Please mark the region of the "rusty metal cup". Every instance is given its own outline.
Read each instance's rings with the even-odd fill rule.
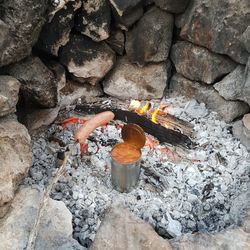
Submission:
[[[141,149],[145,144],[145,136],[144,132],[138,125],[134,124],[128,124],[123,127],[122,132],[122,137],[125,142],[118,144],[114,146],[111,152],[111,179],[113,186],[117,191],[122,192],[130,192],[137,184],[139,179],[140,173]]]

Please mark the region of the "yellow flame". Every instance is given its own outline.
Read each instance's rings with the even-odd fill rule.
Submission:
[[[150,103],[148,102],[143,106],[144,107],[138,110],[138,111],[140,114],[144,114],[149,108],[150,107]]]
[[[156,117],[158,112],[159,112],[160,108],[158,106],[157,110],[156,108],[152,114],[152,121],[155,123],[157,123]]]

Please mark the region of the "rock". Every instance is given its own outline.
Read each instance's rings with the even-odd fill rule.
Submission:
[[[59,91],[63,88],[65,87],[66,83],[66,78],[65,69],[61,64],[56,61],[48,61],[47,60],[46,65],[53,73],[57,81],[57,90]]]
[[[246,129],[250,131],[250,114],[245,114],[242,121],[243,121],[243,124]]]
[[[123,56],[125,44],[125,38],[124,33],[120,30],[115,30],[113,31],[112,31],[110,36],[106,41],[111,48],[113,50],[118,54]]]
[[[222,249],[233,250],[237,249],[246,250],[250,248],[250,235],[239,228],[226,230],[219,233],[213,234],[199,233],[186,235],[180,239],[175,239],[169,241],[174,249],[190,250],[191,249],[203,250],[212,249]]]
[[[250,53],[250,25],[249,25],[244,32],[241,37],[241,40],[243,44],[244,45],[246,50]]]
[[[140,67],[133,64],[128,61],[126,57],[122,57],[117,63],[115,67],[109,75],[104,80],[103,84],[104,88],[104,92],[109,95],[116,97],[120,99],[143,99],[162,98],[164,90],[167,85],[167,82],[170,76],[170,71],[171,67],[170,62],[164,62],[156,64],[151,64],[144,67]]]
[[[6,206],[14,197],[14,193],[24,177],[27,174],[28,170],[32,163],[32,153],[30,147],[30,137],[27,130],[24,126],[17,122],[16,118],[9,117],[0,118],[0,157],[1,161],[0,168],[1,173],[0,178],[0,207],[4,205]],[[0,208],[0,217],[2,217],[6,211],[5,207],[4,209]]]
[[[246,150],[250,150],[250,138],[248,138],[245,134],[244,129],[244,125],[242,121],[243,120],[238,120],[240,121],[236,121],[233,125],[233,135],[240,140],[243,145],[248,149]]]
[[[147,62],[158,62],[165,61],[168,57],[169,51],[172,41],[172,33],[174,22],[173,16],[162,10],[156,7],[154,7],[149,10],[143,16],[132,30],[127,32],[126,39],[126,50],[128,57],[131,62],[143,65]]]
[[[60,62],[68,68],[69,72],[87,82],[93,85],[102,79],[108,72],[112,67],[115,61],[115,55],[113,51],[104,42],[98,43],[94,42],[90,39],[86,37],[78,35],[72,35],[69,42],[65,46],[60,49],[59,56]]]
[[[79,0],[75,1],[70,1],[61,9],[56,13],[52,20],[44,25],[40,34],[38,42],[36,45],[37,48],[49,54],[56,56],[58,55],[58,51],[60,47],[66,45],[66,44],[69,40],[69,36],[72,28],[73,28],[74,24],[74,19],[75,11],[79,8],[81,7],[81,2],[82,1]]]
[[[1,20],[0,21],[0,48],[4,48],[2,47],[6,46],[6,44],[8,41],[9,34],[9,30],[8,25]]]
[[[236,118],[248,112],[249,110],[249,106],[243,102],[237,101],[228,101],[221,97],[218,93],[212,86],[208,86],[200,83],[191,81],[183,77],[179,74],[175,74],[172,78],[170,84],[170,91],[172,91],[174,95],[182,95],[191,98],[193,98],[200,102],[204,102],[209,108],[215,111],[227,122],[231,122]]]
[[[67,83],[65,87],[61,91],[62,98],[60,106],[62,107],[66,107],[72,104],[81,98],[86,98],[86,99],[94,97],[98,97],[103,95],[103,92],[99,84],[97,84],[94,86],[91,85],[86,83],[87,84],[82,84],[73,80],[67,80]]]
[[[25,0],[21,1],[17,0],[11,1],[0,1],[0,9],[4,10],[1,16],[1,27],[4,26],[4,33],[8,36],[4,38],[5,42],[0,42],[0,67],[12,63],[16,62],[30,55],[32,47],[36,42],[43,24],[45,23],[47,5],[47,1],[43,0]]]
[[[113,10],[113,14],[115,21],[116,26],[122,29],[123,30],[127,30],[138,20],[142,17],[144,10],[143,12],[143,8],[142,4],[140,4],[134,7],[135,8],[130,9],[128,13],[124,13],[121,17],[116,11],[117,10],[111,9]]]
[[[0,117],[8,114],[13,113],[16,111],[16,105],[18,101],[18,95],[20,86],[20,82],[16,79],[10,76],[2,75],[0,75]]]
[[[51,4],[48,9],[48,18],[49,22],[53,19],[54,15],[63,8],[64,8],[67,3],[71,1],[76,1],[74,0],[51,0]]]
[[[109,36],[110,30],[111,14],[111,10],[107,0],[94,0],[96,1],[90,0],[84,0],[81,9],[77,14],[76,17],[76,22],[75,26],[78,31],[85,35],[89,37],[93,40],[97,42],[107,39]]]
[[[157,6],[164,10],[165,10],[172,13],[180,13],[184,12],[189,2],[189,0],[153,0]]]
[[[236,67],[234,71],[233,71],[221,80],[221,81],[214,84],[214,88],[219,92],[219,94],[227,100],[237,100],[239,97],[242,91],[244,82],[243,81],[245,68],[241,65],[240,65]]]
[[[242,64],[246,64],[249,54],[245,49],[240,40],[243,33],[250,24],[250,4],[249,0],[233,0],[235,1],[219,0],[212,1],[208,0],[193,0],[192,2],[184,14],[181,22],[182,26],[180,35],[182,39],[187,40],[193,43],[209,49],[214,52],[222,54],[226,54],[236,61]]]
[[[151,249],[164,250],[162,249],[168,250],[172,249],[168,241],[158,236],[151,226],[140,219],[135,217],[126,209],[117,205],[112,207],[110,211],[106,215],[98,231],[94,241],[90,249],[93,250],[121,250],[128,249],[126,250],[141,249],[146,250]]]
[[[125,1],[121,0],[109,0],[109,1],[112,6],[116,11],[119,15],[119,16],[123,16],[123,15],[128,13],[130,10],[134,8],[140,4],[141,4],[142,1],[140,0],[129,0]]]
[[[237,97],[240,99],[248,103],[249,105],[250,103],[250,56],[247,63],[247,64],[245,68],[244,78],[243,81],[243,86],[241,92],[241,94]]]
[[[42,197],[42,193],[35,189],[29,188],[22,188],[17,194],[12,203],[10,211],[3,220],[0,225],[0,248],[8,250],[15,249],[26,249],[30,233],[33,228],[38,212],[39,207]],[[49,198],[47,203],[38,228],[38,231],[34,249],[37,250],[49,249],[53,250],[60,249],[72,249],[70,250],[84,249],[72,237],[72,215],[66,207],[64,203],[60,201],[55,201]]]
[[[51,108],[56,106],[58,100],[57,95],[57,81],[54,75],[43,63],[38,57],[29,57],[15,64],[8,67],[8,73],[18,79],[21,83],[21,92],[25,97],[27,99],[44,108]]]
[[[53,123],[56,119],[57,118],[60,108],[59,106],[54,108],[48,109],[35,109],[31,112],[27,114],[26,113],[25,121],[24,123],[30,132],[39,128],[43,126],[47,126]]]
[[[210,84],[214,82],[215,80],[232,71],[237,65],[231,60],[221,55],[216,55],[218,54],[213,53],[206,49],[192,44],[184,41],[180,41],[172,46],[171,53],[171,58],[175,66],[177,72],[191,80],[200,81]]]

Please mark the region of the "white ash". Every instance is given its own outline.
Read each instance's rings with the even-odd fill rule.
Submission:
[[[179,236],[180,234],[201,231],[215,232],[238,223],[249,203],[247,199],[248,191],[250,156],[245,147],[230,134],[230,126],[219,120],[216,113],[208,111],[203,104],[199,104],[193,100],[189,102],[182,98],[166,99],[169,112],[194,124],[195,135],[193,140],[199,145],[197,149],[190,151],[175,149],[175,153],[182,159],[175,163],[170,161],[164,152],[166,145],[160,144],[151,149],[147,146],[143,148],[142,165],[140,180],[137,187],[131,193],[119,193],[112,188],[110,177],[109,157],[112,146],[121,140],[120,131],[115,122],[112,123],[105,128],[98,128],[91,135],[88,142],[88,153],[81,158],[79,147],[75,149],[67,167],[67,175],[61,178],[51,194],[52,199],[63,200],[73,215],[74,236],[84,247],[89,247],[101,222],[106,209],[115,202],[122,202],[135,214],[151,224],[159,234],[166,238]],[[73,131],[77,126],[70,126],[66,129],[54,124],[49,130],[33,137],[34,163],[24,184],[43,187],[53,175],[57,167],[57,161],[58,152],[65,150],[66,145],[73,142]],[[52,135],[61,140],[61,146],[52,140],[48,142]],[[174,147],[168,147],[169,150],[174,150]]]

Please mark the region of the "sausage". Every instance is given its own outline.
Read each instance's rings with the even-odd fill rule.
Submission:
[[[113,112],[109,111],[105,111],[96,115],[87,121],[76,131],[75,136],[75,140],[79,142],[80,143],[85,143],[86,140],[91,133],[98,127],[106,124],[113,120],[115,116]]]

